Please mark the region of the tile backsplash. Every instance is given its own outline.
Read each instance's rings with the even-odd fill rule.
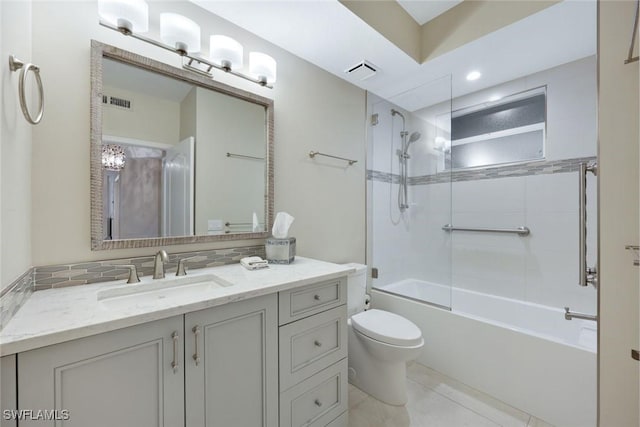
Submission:
[[[135,265],[139,276],[141,277],[153,274],[154,256],[145,256],[143,257],[127,258],[69,264],[35,267],[34,282],[34,290],[39,290],[127,279],[129,272],[128,268],[116,267],[120,265]],[[265,256],[264,245],[253,246],[225,249],[219,249],[169,254],[169,261],[164,263],[166,272],[174,272],[177,268],[178,260],[187,257],[196,257],[186,263],[187,269],[196,269],[236,263],[243,257],[252,256]]]
[[[4,327],[34,291],[78,285],[82,285],[124,279],[128,279],[129,269],[120,267],[117,265],[135,265],[139,276],[141,277],[153,274],[154,256],[126,258],[78,263],[33,267],[28,270],[0,292],[0,330]],[[244,257],[251,256],[265,257],[265,245],[256,245],[244,247],[198,251],[170,254],[168,262],[164,263],[166,272],[171,273],[176,271],[179,258],[194,257],[186,263],[187,270],[205,268],[237,263]]]
[[[31,268],[23,274],[3,290],[0,294],[0,329],[2,329],[19,309],[33,291],[34,268]]]

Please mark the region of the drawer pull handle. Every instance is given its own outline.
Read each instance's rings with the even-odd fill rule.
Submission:
[[[323,404],[322,403],[319,399],[316,399],[314,402],[316,406],[321,407],[322,407]]]
[[[197,326],[194,326],[192,330],[195,336],[195,352],[192,357],[195,362],[195,365],[198,366],[200,362],[200,359],[198,349],[198,339],[200,332],[200,327],[196,325]]]
[[[174,331],[171,336],[173,341],[173,360],[171,364],[174,373],[177,373],[179,366],[177,356],[178,358],[178,343],[179,337],[178,333]]]
[[[320,301],[321,297],[317,294],[314,295],[314,300],[319,301]]]
[[[321,347],[322,345],[322,343],[320,341],[316,340],[315,339],[314,344],[317,347]]]

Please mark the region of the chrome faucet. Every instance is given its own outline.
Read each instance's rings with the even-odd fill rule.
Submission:
[[[165,276],[164,262],[168,262],[168,256],[165,250],[160,250],[155,254],[154,265],[154,270],[153,279],[163,279]]]

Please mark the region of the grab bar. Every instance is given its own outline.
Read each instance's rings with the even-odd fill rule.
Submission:
[[[264,161],[265,159],[266,158],[253,156],[237,154],[227,152],[226,155],[228,157],[238,158],[242,159],[257,160]]]
[[[522,226],[515,228],[511,229],[507,228],[502,229],[496,228],[482,228],[460,227],[455,227],[450,224],[447,224],[442,227],[442,230],[450,232],[455,231],[485,232],[504,233],[508,233],[517,234],[521,236],[527,236],[530,234],[530,230],[527,226]]]
[[[596,315],[592,315],[576,312],[571,312],[569,307],[564,307],[565,311],[565,316],[564,316],[566,320],[572,320],[573,318],[587,320],[594,321],[598,322],[598,316]]]
[[[580,163],[579,176],[579,285],[584,287],[590,285],[597,286],[597,271],[596,267],[588,267],[586,258],[587,246],[586,238],[587,236],[587,213],[586,211],[587,197],[586,193],[587,189],[587,172],[591,172],[595,176],[597,176],[597,163],[594,162],[590,163]]]
[[[19,100],[22,112],[25,118],[30,124],[35,125],[39,123],[43,117],[44,105],[44,92],[39,67],[31,63],[26,64],[13,55],[10,55],[9,62],[10,70],[14,72],[21,69],[19,80]],[[31,115],[28,109],[25,92],[26,78],[29,71],[32,71],[35,77],[38,88],[39,102],[38,113],[34,119]]]

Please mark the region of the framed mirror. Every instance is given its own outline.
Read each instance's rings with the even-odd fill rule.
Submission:
[[[120,249],[268,237],[273,221],[273,133],[274,125],[272,100],[213,80],[207,76],[176,68],[140,55],[92,40],[91,89],[91,250]]]

